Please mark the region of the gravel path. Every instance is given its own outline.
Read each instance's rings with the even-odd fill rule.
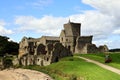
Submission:
[[[101,63],[87,58],[82,57],[78,57],[85,60],[88,62],[94,63],[95,64],[103,68],[111,71],[120,75],[120,70],[116,68],[106,65]]]
[[[47,75],[43,73],[37,71],[25,69],[9,69],[11,70],[6,70],[0,71],[0,80],[54,80],[51,78]]]

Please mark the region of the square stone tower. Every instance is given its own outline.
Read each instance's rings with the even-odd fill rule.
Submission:
[[[81,34],[81,30],[80,32],[81,28],[81,24],[79,23],[74,23],[69,21],[68,23],[64,24],[64,30],[61,31],[60,38],[60,43],[62,43],[65,47],[70,49],[72,53],[73,52],[75,51],[76,40],[78,36],[79,37]]]

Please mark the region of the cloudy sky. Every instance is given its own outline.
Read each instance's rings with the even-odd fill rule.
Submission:
[[[48,36],[46,35],[53,36],[59,36],[61,29],[63,29],[63,24],[67,23],[70,18],[71,22],[81,23],[82,24],[81,29],[82,29],[81,33],[83,36],[86,35],[93,35],[94,37],[92,42],[98,45],[104,45],[104,44],[108,45],[109,48],[120,48],[120,0],[1,0],[0,5],[0,35],[7,36],[9,37],[13,40],[17,42],[19,42],[22,38],[24,36],[38,38],[42,36],[43,35]]]

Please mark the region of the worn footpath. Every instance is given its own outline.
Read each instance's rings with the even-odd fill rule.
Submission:
[[[119,74],[120,76],[120,70],[116,68],[106,65],[96,61],[83,57],[78,57],[80,58],[87,61],[95,64],[103,68],[113,72]]]

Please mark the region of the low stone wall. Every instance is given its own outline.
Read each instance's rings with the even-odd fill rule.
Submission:
[[[98,49],[95,44],[87,44],[87,53],[98,53],[99,52]]]
[[[99,46],[98,50],[100,51],[98,52],[108,52],[109,50],[107,46],[105,45],[101,45],[103,46]]]

